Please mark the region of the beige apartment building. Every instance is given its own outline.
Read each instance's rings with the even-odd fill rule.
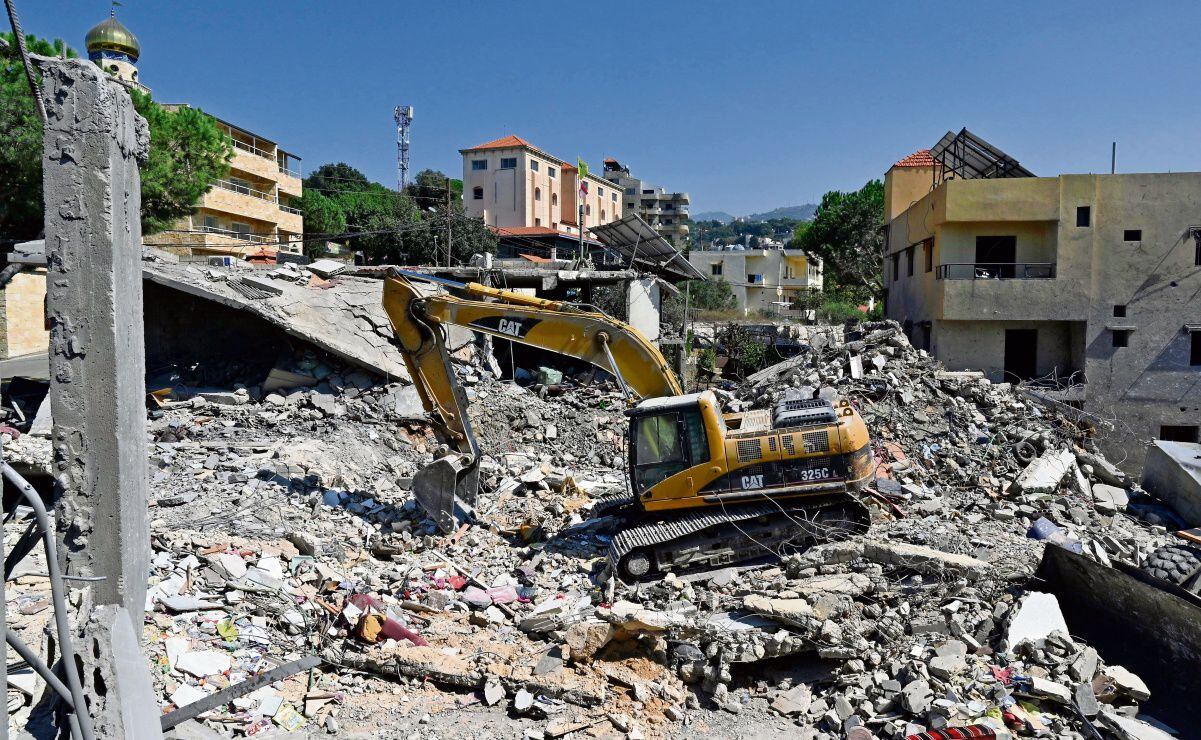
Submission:
[[[293,253],[303,253],[303,219],[297,203],[302,194],[300,158],[282,149],[274,142],[213,116],[219,127],[229,136],[234,148],[229,173],[225,178],[214,180],[210,189],[201,199],[193,214],[177,223],[172,231],[147,237],[146,241],[185,255],[229,255],[239,257],[274,253],[278,250]],[[181,105],[167,105],[167,109],[178,109]]]
[[[689,246],[689,194],[680,192],[668,192],[631,175],[629,168],[620,164],[617,160],[610,158],[604,161],[603,177],[620,188],[624,211],[628,213],[636,212],[662,236],[668,240],[677,250],[683,251]]]
[[[790,316],[803,317],[804,301],[798,301],[806,292],[821,291],[823,284],[823,270],[820,258],[808,256],[803,250],[789,249],[747,249],[737,247],[716,251],[690,251],[688,261],[701,272],[714,280],[723,280],[730,283],[742,314],[749,315],[760,312]]]
[[[884,177],[888,254],[884,267],[887,316],[902,322],[916,346],[928,349],[951,369],[981,369],[993,381],[1030,381],[1048,395],[1113,424],[1113,431],[1099,427],[1107,454],[1135,469],[1142,464],[1146,444],[1153,438],[1197,442],[1201,423],[1201,173],[1030,176],[1014,162],[982,166],[984,160],[938,148],[900,160]]]
[[[465,212],[468,216],[481,219],[503,236],[509,228],[526,235],[542,233],[579,234],[579,175],[575,166],[534,146],[521,137],[511,135],[462,150]],[[586,178],[583,224],[584,230],[621,218],[623,209],[619,188],[590,172]]]

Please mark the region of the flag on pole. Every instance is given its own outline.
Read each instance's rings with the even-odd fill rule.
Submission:
[[[581,158],[577,158],[577,166],[579,182],[579,191],[581,196],[586,195],[588,191],[586,179],[589,173],[588,166]]]

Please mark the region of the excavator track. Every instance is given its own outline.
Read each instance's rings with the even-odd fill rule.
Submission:
[[[609,546],[609,561],[621,578],[635,580],[669,571],[678,573],[700,567],[717,567],[777,552],[783,548],[837,539],[866,530],[870,520],[867,509],[857,500],[845,494],[816,500],[751,503],[724,507],[711,507],[672,518],[639,522],[633,515],[627,526],[614,537]]]

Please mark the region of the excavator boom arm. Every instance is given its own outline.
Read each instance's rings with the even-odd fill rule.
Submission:
[[[614,374],[635,393],[644,398],[680,395],[683,391],[660,351],[635,329],[596,310],[574,304],[537,298],[473,283],[457,283],[392,268],[385,279],[383,304],[392,324],[412,380],[440,438],[458,452],[420,471],[413,481],[416,498],[446,531],[454,526],[453,508],[469,512],[478,491],[478,449],[466,411],[466,397],[455,377],[446,346],[444,326],[455,325],[583,360]],[[417,289],[416,282],[436,283],[457,289],[464,297],[441,291],[429,293]]]

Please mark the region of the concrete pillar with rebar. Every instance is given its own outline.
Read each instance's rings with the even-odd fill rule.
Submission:
[[[147,124],[136,112],[126,90],[88,61],[37,58],[47,116],[43,154],[47,275],[47,314],[51,327],[50,361],[54,462],[58,499],[55,514],[63,573],[82,589],[78,602],[81,672],[98,736],[152,737],[158,734],[149,677],[139,644],[144,611],[149,554],[142,297],[139,159],[145,159],[149,143]]]

